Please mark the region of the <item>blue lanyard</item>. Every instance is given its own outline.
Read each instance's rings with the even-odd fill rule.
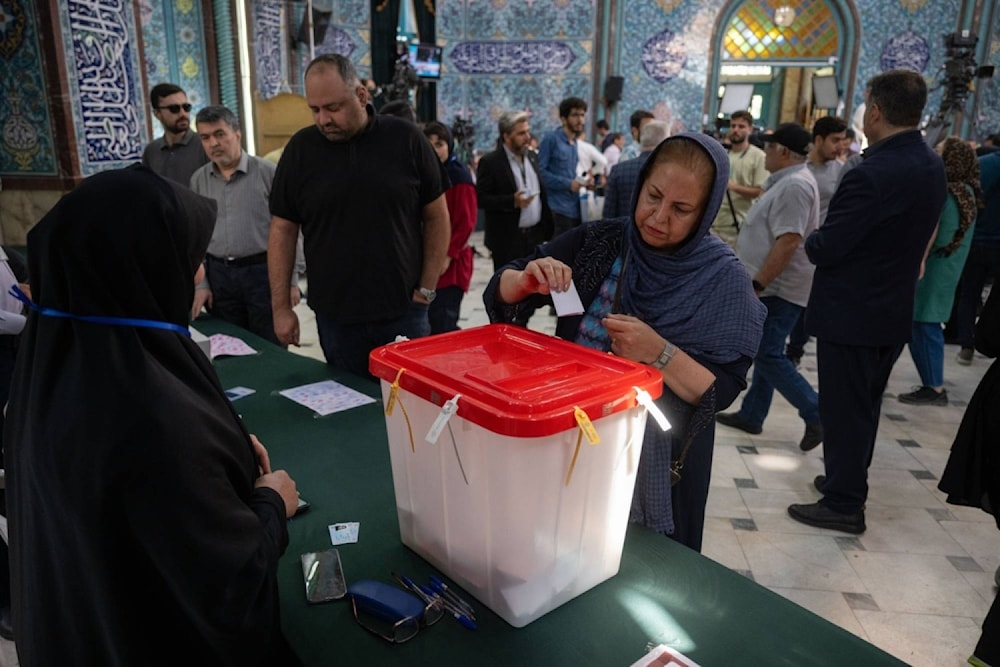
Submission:
[[[167,330],[176,332],[191,337],[190,331],[186,328],[172,323],[159,321],[133,318],[125,318],[102,316],[88,316],[76,315],[50,308],[42,307],[32,301],[17,285],[13,285],[8,293],[42,316],[73,319],[92,323],[119,326],[141,327]]]

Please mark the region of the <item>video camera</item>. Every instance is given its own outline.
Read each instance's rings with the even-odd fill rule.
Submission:
[[[928,145],[935,146],[945,135],[947,130],[952,124],[951,116],[962,113],[969,95],[973,78],[990,78],[993,73],[992,68],[976,68],[975,51],[979,36],[966,31],[943,34],[943,40],[947,59],[942,67],[942,74],[934,90],[939,88],[943,90],[938,112],[925,127],[925,138]]]

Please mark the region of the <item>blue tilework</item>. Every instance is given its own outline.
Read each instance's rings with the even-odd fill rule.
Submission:
[[[0,35],[0,175],[53,175],[57,173],[52,125],[47,104],[49,98],[41,66],[38,17],[33,3],[20,0],[0,0],[0,7],[7,21]]]

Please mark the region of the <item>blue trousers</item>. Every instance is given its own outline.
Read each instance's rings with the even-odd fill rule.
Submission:
[[[428,316],[431,334],[436,334],[459,330],[458,321],[460,313],[460,308],[464,293],[461,287],[455,286],[436,289],[436,297],[429,307]]]
[[[429,335],[428,306],[411,301],[406,314],[392,320],[353,324],[337,324],[323,314],[316,312],[317,329],[323,351],[328,364],[363,377],[373,379],[368,370],[369,355],[372,350],[386,344],[393,342],[398,334],[412,339]]]
[[[944,333],[940,323],[920,322],[914,322],[912,326],[912,333],[909,348],[912,358],[917,369],[923,386],[936,388],[943,386],[944,342]]]
[[[804,308],[775,296],[761,298],[761,302],[767,307],[768,313],[763,326],[763,333],[758,353],[754,360],[752,382],[743,400],[739,414],[744,423],[761,427],[769,411],[774,391],[778,391],[797,409],[800,416],[806,423],[814,424],[820,422],[818,394],[799,372],[785,354],[785,340],[800,318]]]

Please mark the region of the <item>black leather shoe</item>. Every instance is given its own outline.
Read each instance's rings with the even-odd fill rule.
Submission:
[[[823,488],[822,488],[825,483],[826,478],[825,475],[817,475],[814,479],[813,484],[817,491],[823,494]]]
[[[751,434],[759,434],[763,431],[761,426],[754,426],[747,423],[742,420],[738,413],[716,413],[716,421],[724,425],[744,431]]]
[[[795,520],[807,525],[853,534],[861,534],[865,532],[866,528],[863,510],[853,514],[845,514],[834,511],[819,503],[811,504],[793,504],[788,507],[788,514]]]
[[[807,423],[805,432],[799,444],[801,450],[806,452],[811,450],[818,446],[823,440],[823,431],[822,424],[817,422],[813,424]]]

